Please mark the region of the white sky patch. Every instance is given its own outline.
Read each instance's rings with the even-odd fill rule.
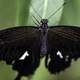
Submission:
[[[63,58],[63,56],[59,50],[57,53],[57,54],[62,60]]]
[[[28,51],[27,50],[19,59],[19,60],[23,60],[27,57],[25,56],[29,56]]]

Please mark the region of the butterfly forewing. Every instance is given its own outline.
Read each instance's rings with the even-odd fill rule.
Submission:
[[[23,27],[8,28],[10,29],[1,30],[0,33],[0,59],[6,61],[7,64],[11,64],[13,65],[13,69],[18,70],[19,73],[20,71],[21,75],[27,75],[32,74],[37,67],[38,67],[40,58],[40,34],[39,29],[34,27],[28,26],[21,26]],[[25,60],[20,60],[20,57],[27,51],[29,55],[30,56],[27,56],[23,59]]]

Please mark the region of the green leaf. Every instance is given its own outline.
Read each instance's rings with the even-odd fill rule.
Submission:
[[[31,0],[31,5],[30,5],[30,9],[29,10],[28,22],[27,25],[36,25],[33,23],[33,19],[36,22],[36,20],[32,16],[35,16],[36,19],[37,19],[39,22],[41,19],[48,19],[48,17],[50,17],[50,19],[49,19],[49,25],[55,25],[58,24],[62,13],[62,9],[63,9],[63,3],[65,2],[63,0],[39,0],[39,1],[38,0]],[[57,11],[57,13],[55,15],[52,15],[53,13],[55,13],[56,10],[58,10],[59,7],[61,7],[61,9],[59,11]],[[61,6],[62,6],[62,7]],[[51,15],[52,15],[52,16]],[[40,17],[39,17],[40,16]],[[50,16],[51,16],[51,17]]]
[[[62,17],[60,23],[60,24],[69,25],[75,25],[79,26],[80,24],[80,0],[66,0],[67,3],[64,7]]]

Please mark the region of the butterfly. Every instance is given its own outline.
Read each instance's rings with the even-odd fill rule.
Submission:
[[[0,30],[0,61],[2,60],[6,62],[7,64],[12,65],[13,70],[17,70],[19,74],[17,76],[15,79],[16,80],[20,80],[21,78],[21,76],[28,76],[34,74],[34,73],[39,66],[40,64],[40,58],[45,57],[45,66],[49,71],[50,73],[55,74],[65,70],[66,68],[70,67],[70,66],[72,59],[77,60],[80,56],[80,28],[76,26],[48,26],[48,20],[46,19],[42,19],[41,22],[40,26],[21,26]]]

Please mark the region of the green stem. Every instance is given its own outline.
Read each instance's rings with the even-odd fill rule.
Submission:
[[[45,18],[46,16],[47,9],[48,5],[48,0],[44,0],[44,5],[43,10],[43,14],[42,18]]]

